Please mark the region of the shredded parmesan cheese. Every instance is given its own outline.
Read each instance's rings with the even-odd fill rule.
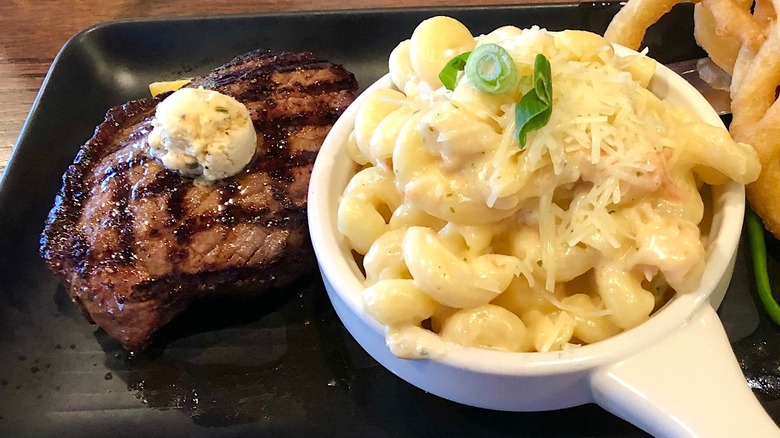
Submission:
[[[598,55],[604,63],[573,60],[561,52],[549,54],[554,84],[554,109],[549,123],[541,129],[530,134],[526,150],[520,151],[516,145],[514,117],[502,117],[497,120],[503,129],[502,139],[492,160],[494,172],[488,177],[494,188],[486,201],[491,206],[498,202],[503,193],[501,184],[495,184],[506,162],[524,153],[522,171],[528,174],[549,168],[549,181],[546,193],[539,193],[538,218],[540,237],[543,243],[542,260],[547,277],[544,286],[550,291],[554,288],[557,264],[553,249],[562,245],[574,246],[583,241],[605,253],[613,252],[620,247],[625,235],[611,215],[616,207],[634,192],[647,193],[656,190],[660,184],[658,156],[668,141],[671,115],[626,71],[621,70],[622,62],[619,57],[605,53]],[[568,205],[558,206],[554,194],[554,188],[579,179],[589,184],[576,184],[577,197]]]

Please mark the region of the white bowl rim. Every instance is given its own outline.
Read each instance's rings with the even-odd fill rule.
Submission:
[[[711,229],[719,231],[709,244],[706,267],[699,287],[688,293],[679,293],[647,321],[634,328],[602,341],[576,348],[550,352],[507,352],[467,347],[445,341],[447,352],[439,357],[413,360],[433,360],[449,366],[488,374],[533,376],[576,372],[597,367],[626,357],[659,341],[692,318],[700,307],[707,304],[720,279],[729,268],[729,263],[739,244],[745,205],[744,186],[733,182],[713,188],[713,196],[717,201]],[[312,172],[308,202],[308,218],[312,242],[321,272],[348,308],[373,330],[384,337],[384,327],[365,312],[360,297],[363,289],[362,276],[342,237],[336,228],[337,205],[329,205],[327,190],[338,190],[336,197],[340,197],[344,187],[332,187],[331,167],[340,160],[350,160],[344,151],[345,141],[352,128],[357,111],[365,96],[378,89],[393,87],[389,75],[385,75],[366,89],[336,122],[322,146]],[[706,123],[725,128],[719,116],[699,93],[683,79],[659,62],[650,87],[657,95],[672,90]],[[635,51],[616,45],[615,49],[620,56],[639,54]],[[339,258],[333,254],[347,254]]]

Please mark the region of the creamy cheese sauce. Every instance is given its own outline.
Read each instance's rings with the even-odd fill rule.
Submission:
[[[601,36],[581,31],[548,32],[542,29],[502,28],[474,39],[464,25],[448,17],[436,17],[421,23],[410,40],[399,44],[390,57],[390,74],[396,90],[382,90],[366,98],[359,110],[347,150],[354,161],[363,166],[345,189],[338,210],[338,228],[355,251],[362,254],[366,277],[363,302],[366,312],[387,327],[387,344],[398,357],[426,357],[443,352],[442,339],[467,346],[508,351],[552,351],[597,342],[642,323],[671,296],[670,289],[682,294],[695,290],[701,279],[706,255],[700,225],[705,211],[699,187],[733,180],[744,183],[754,180],[761,169],[753,148],[733,141],[724,128],[706,125],[691,112],[675,107],[651,93],[648,87],[657,63],[642,55],[620,56]],[[487,43],[498,44],[511,56],[520,78],[516,87],[500,95],[482,93],[461,73],[451,91],[442,86],[436,76],[449,58]],[[552,110],[549,122],[529,134],[522,148],[518,142],[515,111],[523,96],[531,92],[535,58],[542,53],[551,65]]]

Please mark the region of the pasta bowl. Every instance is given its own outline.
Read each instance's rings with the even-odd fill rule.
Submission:
[[[471,348],[443,341],[443,354],[425,359],[402,359],[394,355],[386,344],[384,327],[366,313],[361,296],[365,278],[347,243],[337,228],[337,213],[340,197],[357,168],[347,155],[346,147],[360,103],[372,91],[394,87],[391,78],[385,76],[369,87],[335,124],[320,151],[311,177],[308,217],[312,241],[327,292],[339,317],[352,336],[374,359],[402,379],[426,391],[455,402],[483,408],[510,411],[538,411],[559,409],[593,402],[657,436],[742,436],[750,426],[752,436],[778,435],[778,430],[748,388],[715,310],[723,298],[731,278],[740,237],[745,206],[744,187],[734,182],[713,188],[711,233],[707,247],[705,271],[700,286],[690,293],[678,293],[646,322],[608,339],[581,347],[552,352],[514,353]],[[700,94],[685,81],[659,64],[648,88],[655,94],[696,114],[707,123],[722,126],[721,120]],[[620,54],[637,53],[621,47],[615,47]]]

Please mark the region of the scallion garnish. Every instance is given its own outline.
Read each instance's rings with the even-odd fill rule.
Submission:
[[[484,93],[495,95],[505,94],[516,87],[518,80],[517,68],[510,54],[501,46],[491,43],[478,46],[471,54],[465,66],[466,77],[473,86]]]
[[[767,264],[767,256],[766,245],[764,237],[764,229],[760,219],[751,209],[747,209],[746,215],[747,231],[752,259],[756,285],[758,296],[766,311],[769,316],[774,323],[780,325],[780,306],[774,298],[772,292],[769,280]]]
[[[515,108],[515,117],[519,144],[521,149],[525,146],[528,133],[541,128],[549,122],[552,110],[552,91],[551,68],[548,60],[543,54],[538,54],[535,59],[533,77],[532,79],[533,87],[529,92],[525,94]]]
[[[450,91],[454,90],[458,76],[458,72],[463,71],[470,56],[471,52],[464,52],[450,60],[441,71],[438,76],[443,85]]]

